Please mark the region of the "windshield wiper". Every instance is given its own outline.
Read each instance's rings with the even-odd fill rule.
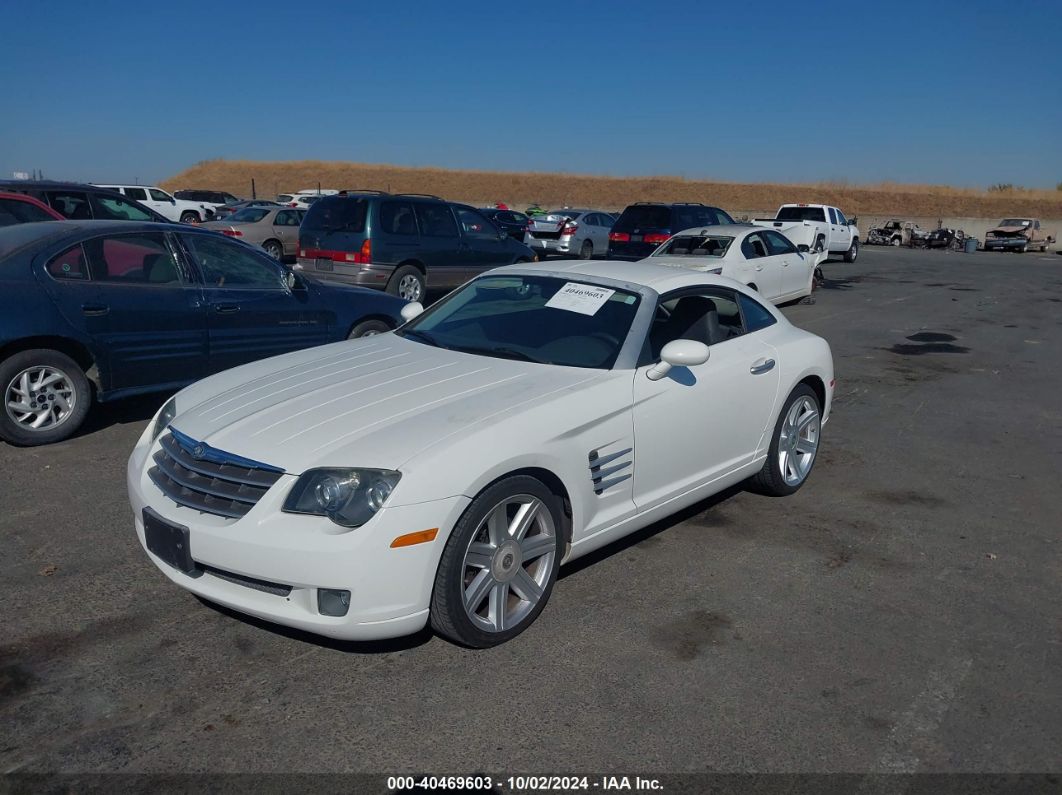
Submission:
[[[426,333],[415,329],[401,331],[401,336],[416,339],[435,347],[442,347],[433,337]]]
[[[497,347],[486,348],[468,347],[454,347],[450,349],[467,353],[492,356],[535,363],[550,363],[540,359],[536,358],[522,351],[502,346]]]

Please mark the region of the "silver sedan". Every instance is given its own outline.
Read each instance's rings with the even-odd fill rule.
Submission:
[[[300,224],[307,211],[303,209],[280,207],[247,206],[220,221],[214,221],[201,224],[202,228],[218,231],[225,235],[262,247],[265,251],[278,260],[295,256],[297,251]]]
[[[523,241],[542,258],[550,254],[569,256],[575,255],[583,259],[607,255],[609,243],[609,233],[615,221],[615,216],[604,211],[591,209],[564,208],[533,217]]]

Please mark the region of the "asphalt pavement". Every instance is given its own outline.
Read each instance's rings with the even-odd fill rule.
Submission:
[[[205,604],[167,581],[139,549],[124,488],[124,467],[134,441],[165,396],[102,407],[78,437],[47,448],[19,449],[0,444],[0,575],[4,607],[0,664],[0,771],[157,772],[315,771],[552,773],[737,771],[972,772],[1059,771],[1062,767],[1062,398],[1062,256],[865,249],[855,265],[831,261],[813,302],[784,309],[793,322],[827,338],[834,349],[837,380],[834,409],[814,472],[797,496],[777,500],[737,491],[710,500],[567,567],[539,621],[519,638],[491,651],[468,651],[426,633],[401,641],[366,645],[336,643],[265,624]]]

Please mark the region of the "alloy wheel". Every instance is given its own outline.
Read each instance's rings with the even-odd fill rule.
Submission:
[[[10,381],[4,392],[7,415],[22,428],[33,431],[40,431],[55,428],[69,418],[76,404],[76,394],[69,376],[61,370],[50,366],[35,366],[23,370]]]
[[[803,396],[792,404],[780,429],[778,445],[778,461],[779,469],[787,485],[792,486],[799,486],[808,475],[814,462],[819,443],[820,424],[820,416],[816,405],[808,396]]]
[[[518,494],[505,499],[488,512],[471,538],[463,560],[462,599],[466,615],[476,627],[487,632],[497,633],[512,629],[531,613],[546,592],[557,551],[556,529],[550,510],[541,500],[531,494]]]
[[[422,288],[420,280],[412,274],[408,274],[399,281],[398,288],[398,296],[408,301],[419,301],[422,293]]]

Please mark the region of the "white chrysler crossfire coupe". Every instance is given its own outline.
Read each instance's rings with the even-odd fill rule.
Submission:
[[[284,625],[341,639],[379,639],[413,633],[428,625],[452,640],[475,648],[497,645],[525,630],[545,607],[561,565],[743,480],[760,493],[781,496],[796,492],[812,470],[835,385],[831,352],[825,340],[794,327],[751,289],[723,277],[643,262],[555,261],[505,267],[478,276],[421,314],[417,303],[403,310],[408,322],[394,332],[287,354],[225,371],[186,388],[164,405],[139,440],[128,463],[127,479],[137,535],[154,563],[174,582],[207,600]]]

